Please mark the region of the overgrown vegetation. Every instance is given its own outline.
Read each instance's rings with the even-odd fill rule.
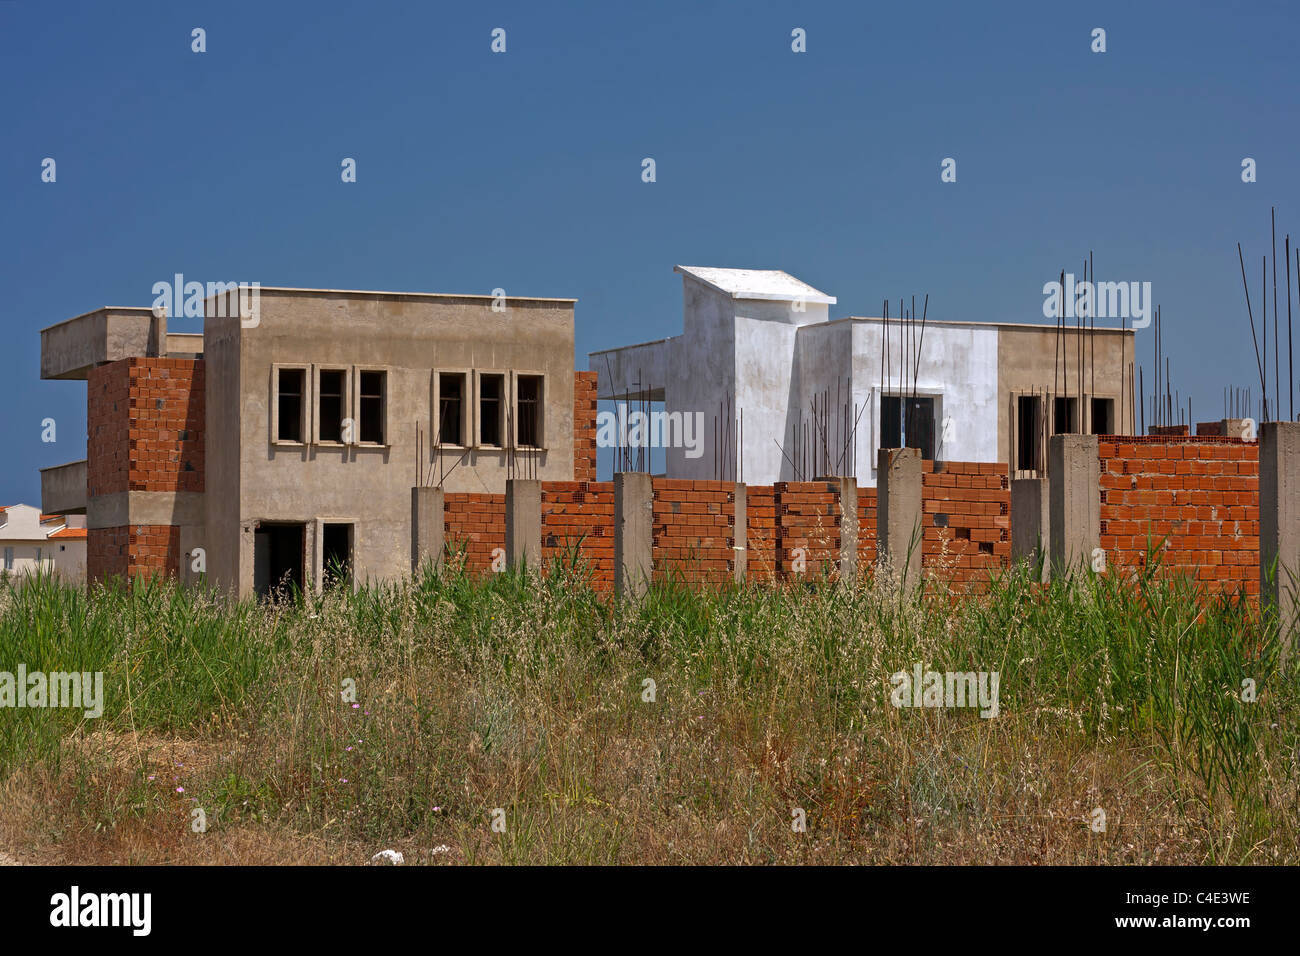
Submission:
[[[1089,574],[1043,586],[1029,567],[1007,572],[985,596],[957,599],[932,585],[912,599],[873,583],[697,590],[666,582],[633,604],[614,605],[588,587],[580,569],[557,567],[549,577],[427,572],[414,581],[330,593],[278,606],[225,603],[202,593],[158,584],[84,591],[45,580],[5,591],[0,619],[0,671],[104,671],[104,716],[86,721],[78,709],[0,709],[0,849],[33,862],[360,862],[391,846],[412,862],[607,863],[983,862],[1298,863],[1297,667],[1282,663],[1275,628],[1248,602],[1150,571],[1133,582]],[[981,720],[976,709],[895,709],[890,675],[917,666],[936,671],[998,671],[1000,716]],[[493,809],[504,810],[504,833],[491,829]],[[792,829],[796,809],[806,814],[807,833]],[[194,833],[195,808],[203,810],[207,832]],[[1243,701],[1243,681],[1253,681],[1254,702]]]

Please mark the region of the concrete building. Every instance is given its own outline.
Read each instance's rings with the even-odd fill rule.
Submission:
[[[204,572],[213,584],[237,594],[265,593],[280,584],[318,588],[336,564],[358,579],[390,579],[411,572],[413,488],[441,484],[447,491],[503,492],[508,474],[551,480],[574,478],[574,300],[268,288],[259,288],[256,314],[241,309],[231,291],[208,297],[202,334],[168,332],[166,315],[142,308],[103,308],[42,330],[42,378],[86,380],[88,391],[87,459],[42,470],[42,499],[53,514],[86,514],[89,577],[151,573],[174,574],[189,582]]]
[[[1098,327],[1092,337],[1046,325],[927,320],[922,340],[918,322],[909,333],[896,319],[850,317],[830,320],[828,307],[838,300],[783,272],[678,266],[683,281],[684,329],[680,336],[589,354],[589,368],[599,375],[598,398],[662,403],[667,415],[697,415],[710,433],[725,434],[727,452],[690,457],[682,446],[665,449],[666,474],[672,478],[732,479],[761,484],[834,474],[855,476],[861,485],[876,485],[877,451],[882,447],[918,446],[925,457],[976,462],[1008,462],[1016,472],[1035,473],[1041,468],[1048,435],[1063,432],[1132,433],[1133,331]]]
[[[70,582],[82,582],[85,576],[87,533],[84,518],[77,516],[62,517],[42,514],[40,509],[22,503],[0,508],[0,553],[4,556],[0,569],[10,578],[18,578],[38,572],[55,574]]]

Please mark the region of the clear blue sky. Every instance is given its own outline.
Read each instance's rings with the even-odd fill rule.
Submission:
[[[784,269],[840,299],[831,316],[878,313],[882,298],[929,294],[931,318],[1040,322],[1044,283],[1094,250],[1098,278],[1150,281],[1164,312],[1175,381],[1201,420],[1220,416],[1222,386],[1257,380],[1234,243],[1244,243],[1257,297],[1259,258],[1267,249],[1269,205],[1277,205],[1279,230],[1300,233],[1300,7],[1295,3],[550,3],[64,3],[0,0],[0,198],[5,306],[0,312],[1,503],[39,502],[39,467],[84,457],[85,384],[39,381],[39,328],[103,305],[150,305],[152,283],[172,276],[293,286],[577,297],[576,366],[586,368],[586,352],[680,332],[681,290],[674,263]],[[358,183],[340,182],[342,158],[357,159]],[[940,183],[942,158],[957,159],[958,182]],[[1107,29],[1107,53],[1090,52],[1092,28]],[[1258,183],[1241,183],[1240,161],[1257,160]],[[56,418],[58,442],[42,444],[41,419]],[[494,27],[507,29],[507,53],[489,51]],[[192,28],[207,30],[207,53],[191,53]],[[641,159],[656,159],[657,183],[641,182]],[[43,158],[57,160],[57,183],[41,183]],[[793,28],[807,30],[807,53],[791,52]],[[1150,365],[1150,331],[1139,333],[1139,355]]]

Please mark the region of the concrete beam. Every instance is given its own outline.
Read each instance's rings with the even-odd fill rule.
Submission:
[[[878,484],[878,563],[894,582],[913,585],[920,582],[922,550],[922,462],[919,448],[879,449],[877,466]]]
[[[506,560],[510,568],[525,566],[536,570],[541,568],[541,481],[536,479],[508,479],[506,483],[505,509]]]
[[[615,541],[614,569],[616,597],[639,597],[647,589],[653,575],[653,497],[651,476],[645,473],[619,472],[614,475]]]
[[[1093,435],[1064,434],[1051,436],[1049,443],[1049,531],[1051,570],[1053,576],[1063,575],[1085,563],[1090,564],[1093,550],[1100,546],[1100,466],[1098,437]]]
[[[1048,478],[1023,478],[1011,480],[1011,552],[1013,561],[1042,562],[1042,580],[1048,580],[1049,562],[1047,558],[1050,540],[1050,495]]]
[[[412,487],[412,573],[417,572],[426,561],[431,561],[435,569],[440,568],[444,549],[445,523],[444,493],[442,488],[428,487]]]
[[[1297,624],[1297,593],[1300,589],[1300,422],[1266,422],[1259,427],[1259,497],[1261,605],[1274,607],[1278,616],[1283,653],[1289,657]]]
[[[747,489],[745,483],[735,483],[734,512],[732,527],[733,562],[734,578],[737,583],[742,583],[746,580],[747,568]]]

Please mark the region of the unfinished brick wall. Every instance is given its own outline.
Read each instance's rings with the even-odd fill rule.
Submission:
[[[1099,444],[1101,545],[1111,565],[1145,567],[1148,545],[1159,549],[1162,568],[1192,575],[1198,580],[1235,590],[1239,584],[1253,597],[1259,594],[1259,464],[1257,444],[1236,439],[1201,436],[1181,440],[1172,436],[1102,436]]]
[[[131,525],[100,529],[89,529],[87,533],[87,572],[90,582],[103,581],[116,577],[131,580],[148,576],[175,577],[180,573],[180,528],[172,525]]]
[[[596,465],[597,445],[596,441],[597,393],[598,372],[574,371],[574,409],[573,424],[574,446],[574,480],[580,482],[594,482],[597,476]]]
[[[775,489],[771,486],[750,485],[746,490],[747,503],[746,508],[746,581],[767,582],[773,580],[776,572],[779,543],[776,520],[776,506]]]
[[[652,480],[653,506],[653,558],[655,579],[679,574],[686,581],[720,583],[734,580],[735,557],[733,533],[736,486],[734,482],[678,480],[657,478]]]
[[[94,368],[88,373],[87,495],[93,497],[130,492],[203,492],[205,463],[204,437],[205,407],[204,361],[136,356]],[[175,575],[179,570],[179,527],[135,525],[87,531],[87,576],[93,581],[118,576],[129,578],[156,573]]]
[[[857,548],[859,573],[866,573],[877,561],[878,503],[877,489],[873,487],[867,488],[858,486],[858,504],[857,508],[859,528],[858,544]]]
[[[449,492],[444,495],[444,533],[447,546],[454,551],[464,548],[466,555],[466,569],[476,571],[491,571],[492,551],[496,548],[505,549],[505,494]]]
[[[777,555],[777,571],[779,576],[795,576],[798,558],[795,550],[801,548],[805,575],[820,575],[825,561],[837,568],[840,542],[839,488],[835,482],[813,481],[809,482],[782,482],[774,485],[778,542]]]
[[[990,572],[1006,567],[1010,560],[1010,489],[1008,465],[999,463],[943,462],[923,461],[922,466],[922,567],[943,579],[959,585],[986,583]]]
[[[544,569],[549,569],[553,561],[570,562],[575,547],[592,576],[593,586],[600,590],[611,590],[614,584],[614,487],[612,482],[576,481],[572,482],[541,482],[541,499],[542,561]]]

